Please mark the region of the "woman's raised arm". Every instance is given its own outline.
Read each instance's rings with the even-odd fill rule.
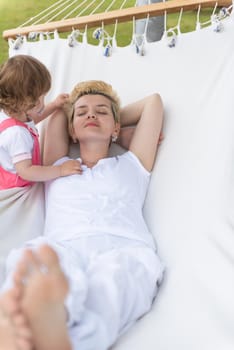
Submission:
[[[62,109],[58,110],[50,117],[46,126],[44,143],[43,160],[43,165],[51,165],[57,160],[63,157],[68,155],[69,145],[69,141],[67,117]]]
[[[155,93],[145,98],[134,103],[128,105],[121,110],[121,125],[125,126],[137,124],[135,130],[129,146],[129,150],[135,154],[147,170],[151,171],[153,167],[157,150],[158,144],[159,139],[162,127],[163,119],[163,104],[160,95]]]

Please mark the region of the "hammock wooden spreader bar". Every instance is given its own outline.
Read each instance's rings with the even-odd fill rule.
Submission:
[[[216,6],[223,7],[227,7],[233,4],[231,0],[174,0],[170,1],[150,4],[142,6],[138,6],[105,12],[93,14],[86,16],[82,16],[74,18],[57,21],[53,21],[48,23],[33,25],[6,30],[2,33],[4,39],[14,38],[19,35],[26,35],[32,32],[51,32],[55,30],[59,32],[67,32],[73,29],[83,29],[86,27],[90,28],[98,26],[103,23],[104,25],[116,23],[116,21],[121,22],[125,22],[132,21],[133,18],[138,19],[146,18],[148,16],[152,17],[155,16],[159,16],[165,14],[179,12],[183,7],[183,11],[196,10],[201,6],[201,8],[209,8]]]

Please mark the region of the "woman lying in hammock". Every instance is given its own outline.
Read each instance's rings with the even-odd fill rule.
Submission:
[[[103,350],[109,349],[119,336],[140,317],[150,310],[163,275],[163,267],[157,255],[154,242],[143,218],[142,210],[157,150],[163,118],[163,107],[159,94],[154,94],[137,102],[120,109],[119,100],[111,86],[101,81],[89,81],[78,84],[71,93],[69,102],[66,107],[67,119],[62,110],[50,118],[45,139],[45,164],[61,164],[68,159],[69,141],[68,129],[73,142],[79,142],[80,150],[80,174],[70,176],[50,181],[46,186],[46,220],[44,237],[39,237],[27,243],[24,252],[16,250],[9,255],[7,262],[8,277],[4,286],[0,302],[0,348],[6,350],[27,349],[46,350],[84,350],[88,349]],[[130,143],[128,152],[116,157],[109,157],[110,143],[118,137],[120,126],[120,119],[123,126],[136,124],[135,131]]]

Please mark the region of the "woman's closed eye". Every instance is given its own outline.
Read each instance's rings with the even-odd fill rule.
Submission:
[[[86,109],[80,108],[82,109],[77,109],[75,112],[75,117],[82,117],[86,115],[88,111]]]
[[[84,107],[77,108],[75,111],[75,117],[83,117],[91,115],[102,116],[112,115],[111,114],[111,112],[107,107],[103,106],[98,106],[97,108],[92,111],[88,111],[90,110]]]
[[[81,112],[78,112],[74,115],[78,117],[83,117],[90,114],[88,114],[88,113],[84,111],[79,111]],[[100,115],[106,115],[108,114],[107,111],[97,111],[93,114]]]
[[[99,115],[107,115],[108,113],[108,111],[103,109],[102,110],[98,110],[95,112]]]
[[[82,111],[78,112],[74,115],[80,117],[87,115],[86,114],[86,112],[85,111]]]

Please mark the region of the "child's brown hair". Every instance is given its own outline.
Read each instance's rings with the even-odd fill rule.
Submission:
[[[28,55],[17,55],[10,58],[0,67],[0,109],[2,109],[9,114],[14,113],[26,112],[28,110],[32,109],[38,101],[39,97],[47,93],[51,86],[51,76],[45,65],[35,58]]]

